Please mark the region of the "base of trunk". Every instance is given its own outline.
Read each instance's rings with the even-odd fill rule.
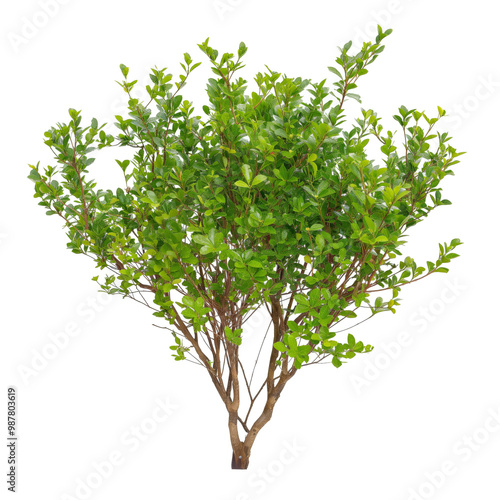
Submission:
[[[236,457],[234,451],[232,455],[232,459],[231,468],[234,469],[247,469],[249,464],[249,460],[248,457],[240,456]]]

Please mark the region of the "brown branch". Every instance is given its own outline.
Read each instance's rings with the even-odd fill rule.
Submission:
[[[72,165],[77,173],[79,180],[81,190],[82,198],[82,202],[84,210],[85,229],[88,230],[89,225],[88,224],[88,207],[86,204],[85,196],[84,191],[83,184],[80,172],[77,168],[76,165]]]

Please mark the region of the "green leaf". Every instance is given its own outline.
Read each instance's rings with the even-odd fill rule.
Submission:
[[[340,78],[342,79],[343,77],[341,74],[336,68],[329,66],[328,69],[330,71],[336,75]]]
[[[295,337],[291,335],[288,335],[287,338],[287,342],[292,350],[296,350],[297,348],[297,341]]]
[[[236,330],[233,332],[227,325],[225,328],[225,334],[228,340],[232,343],[236,345],[241,345],[242,341],[241,337],[239,336],[238,332],[241,332],[241,329]]]
[[[337,341],[331,340],[326,340],[324,341],[323,342],[323,346],[326,348],[330,348],[335,347],[338,343]]]
[[[250,184],[252,176],[252,171],[250,165],[247,164],[243,164],[242,167],[242,172],[248,184]]]
[[[309,299],[303,295],[299,294],[298,293],[295,297],[295,301],[299,304],[304,305],[309,305]]]
[[[201,255],[206,255],[208,254],[216,251],[216,248],[211,245],[206,245],[201,247],[200,252]]]
[[[120,68],[122,73],[125,78],[127,78],[129,72],[129,68],[124,65],[125,64],[120,64]]]
[[[258,175],[253,179],[252,184],[252,186],[255,186],[268,179],[267,178],[265,175]]]
[[[308,355],[312,349],[310,345],[302,345],[297,348],[299,354],[303,357]]]
[[[449,272],[449,269],[447,268],[441,267],[434,269],[434,272],[447,273]]]
[[[240,180],[239,180],[235,182],[235,185],[239,187],[247,188],[251,187],[248,184]]]
[[[320,234],[318,234],[315,239],[316,245],[321,253],[325,245],[325,241],[324,237]]]
[[[248,49],[244,43],[242,41],[239,46],[238,53],[238,57],[240,58],[244,56]]]
[[[39,181],[41,180],[41,176],[39,174],[35,169],[31,169],[30,174],[29,172],[28,178],[35,182]]]
[[[287,351],[287,347],[281,342],[277,342],[273,344],[275,349],[279,351],[280,352],[285,352]]]
[[[211,245],[211,243],[208,237],[204,235],[197,234],[193,234],[192,239],[197,243],[201,245]]]
[[[156,195],[153,191],[147,191],[147,196],[149,200],[151,200],[152,203],[157,204],[158,204],[158,199]]]
[[[337,368],[341,367],[342,366],[342,362],[340,361],[338,357],[334,356],[332,358],[332,364]]]
[[[373,233],[375,231],[376,227],[376,226],[372,219],[366,215],[363,218],[364,221],[369,230]]]
[[[156,170],[159,170],[162,166],[163,168],[163,159],[162,155],[158,155],[155,160],[154,165]]]
[[[261,268],[263,267],[262,263],[256,260],[251,260],[248,264],[249,267],[257,268]]]
[[[182,303],[185,305],[193,308],[195,305],[195,300],[192,296],[186,295],[182,297]]]

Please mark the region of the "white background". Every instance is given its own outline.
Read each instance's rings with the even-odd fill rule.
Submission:
[[[457,499],[499,499],[500,425],[498,295],[498,160],[500,83],[498,19],[495,2],[443,0],[318,1],[210,0],[183,1],[47,1],[45,15],[42,1],[23,0],[6,4],[1,18],[2,84],[0,225],[2,332],[2,413],[6,407],[6,387],[13,383],[19,391],[19,499],[181,499],[232,500],[286,498],[399,500],[424,498]],[[326,70],[337,55],[337,47],[350,39],[370,40],[376,23],[393,28],[384,52],[359,83],[364,107],[375,109],[387,125],[397,128],[391,117],[401,104],[434,114],[439,104],[452,116],[440,126],[451,131],[457,150],[468,152],[443,184],[444,194],[454,205],[438,209],[412,233],[406,251],[420,263],[437,258],[437,244],[458,237],[464,241],[448,275],[438,274],[404,289],[398,314],[380,315],[356,330],[357,337],[376,346],[374,353],[356,358],[338,370],[329,365],[305,368],[287,385],[270,424],[258,436],[248,471],[232,471],[225,411],[205,372],[191,364],[172,361],[170,334],[151,325],[154,319],[145,307],[117,298],[107,302],[90,278],[96,273],[91,260],[68,251],[60,220],[46,216],[34,198],[27,164],[52,161],[42,133],[58,121],[66,121],[68,107],[83,109],[84,120],[111,121],[123,108],[119,63],[130,65],[132,77],[144,82],[151,66],[166,67],[177,75],[183,51],[204,64],[196,70],[184,94],[201,110],[209,64],[197,46],[207,37],[220,52],[235,51],[241,40],[249,46],[243,75],[248,81],[267,64],[274,70],[319,81],[334,76]],[[95,161],[92,173],[109,188],[117,182],[116,164],[109,155]],[[264,325],[257,323],[246,333],[248,346],[258,344]],[[176,407],[163,423],[158,397]],[[109,455],[122,460],[98,474],[94,465],[109,461]],[[143,442],[132,441],[133,426],[143,426]],[[67,336],[65,347],[55,351],[53,339]],[[0,471],[6,470],[6,448],[2,447]],[[80,333],[71,337],[61,333],[73,327]]]

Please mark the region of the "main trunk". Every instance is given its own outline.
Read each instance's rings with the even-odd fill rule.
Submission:
[[[231,465],[232,469],[246,469],[248,468],[251,450],[257,435],[265,424],[268,423],[272,415],[272,407],[274,406],[275,400],[271,400],[266,403],[266,407],[261,415],[250,429],[243,441],[240,441],[240,438],[235,436],[235,428],[230,424],[230,431],[231,443],[233,451]]]
[[[249,455],[244,452],[243,450],[238,450],[235,455],[235,451],[233,450],[231,466],[232,469],[247,469],[249,464]]]
[[[237,421],[234,414],[230,414],[229,423],[229,427],[232,449],[233,447],[232,464],[232,469],[248,469],[249,461],[252,447],[258,434],[263,427],[271,420],[274,407],[286,382],[284,381],[276,387],[268,398],[261,414],[248,431],[244,441],[240,440],[237,429]]]
[[[233,452],[231,465],[232,469],[246,469],[248,468],[251,450],[257,435],[261,429],[270,419],[272,415],[272,409],[269,409],[269,401],[267,401],[265,409],[261,415],[254,424],[248,431],[246,436],[243,441],[239,438],[237,427],[237,420],[235,423],[235,416],[230,414],[229,423],[229,428],[232,448]],[[274,407],[274,402],[272,404]]]

